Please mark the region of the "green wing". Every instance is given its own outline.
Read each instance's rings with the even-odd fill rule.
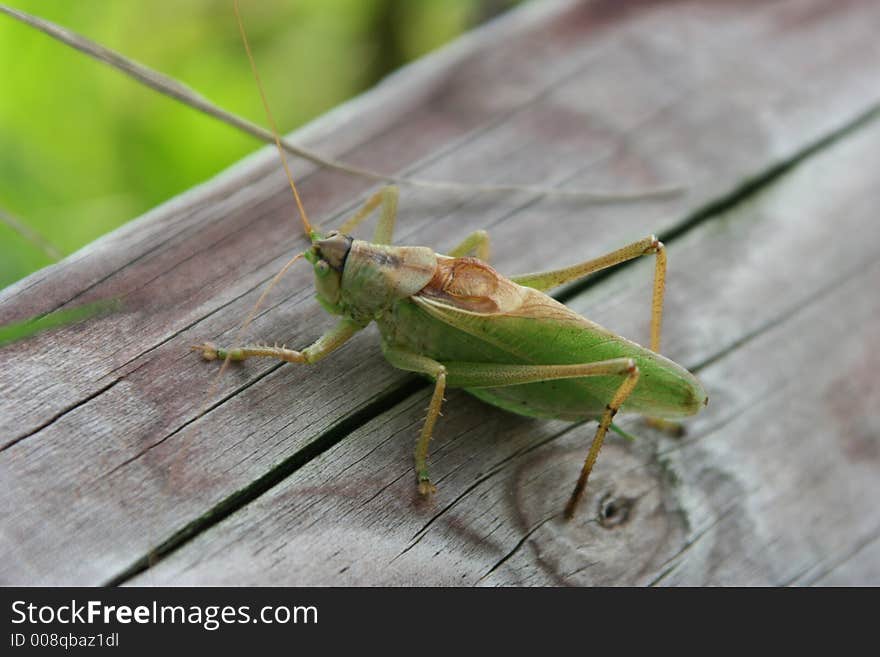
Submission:
[[[439,299],[419,294],[401,302],[395,310],[396,335],[391,340],[398,346],[411,349],[442,362],[478,362],[532,364],[572,364],[626,357],[636,360],[641,372],[639,383],[623,409],[659,417],[678,417],[696,413],[705,404],[705,394],[696,378],[679,365],[584,318],[541,292],[517,286],[520,299],[517,304],[507,304],[496,310],[482,312],[463,308],[453,299]],[[571,419],[593,418],[600,414],[621,382],[620,377],[604,376],[551,381],[507,387],[468,389],[479,398],[508,410],[531,416]],[[466,305],[474,307],[471,299]]]

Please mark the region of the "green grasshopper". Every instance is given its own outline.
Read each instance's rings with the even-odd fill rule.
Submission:
[[[241,361],[253,357],[267,357],[295,363],[314,363],[331,353],[375,320],[381,335],[383,355],[393,367],[427,376],[435,383],[426,418],[415,448],[415,468],[419,492],[426,497],[436,492],[427,467],[428,448],[447,387],[461,387],[485,402],[522,415],[576,421],[598,418],[598,426],[577,482],[565,508],[565,518],[572,518],[615,414],[622,409],[656,418],[676,418],[696,414],[709,400],[697,379],[688,370],[659,354],[666,262],[665,246],[653,235],[600,257],[570,267],[506,278],[489,266],[489,235],[484,231],[473,232],[447,255],[438,254],[428,247],[392,245],[399,195],[397,186],[385,186],[337,230],[324,233],[312,229],[288,167],[247,40],[236,0],[234,7],[244,45],[311,248],[295,256],[280,270],[251,312],[238,335],[250,322],[265,295],[295,261],[303,257],[313,265],[318,302],[330,313],[341,317],[337,325],[301,351],[276,346],[250,345],[222,348],[208,342],[192,347],[207,360]],[[649,350],[584,318],[544,293],[551,289],[627,261],[649,254],[656,255]],[[349,234],[379,208],[380,217],[371,242],[355,239]]]
[[[527,416],[571,420],[597,419],[600,423],[564,514],[573,516],[612,420],[620,409],[659,418],[674,418],[695,414],[708,400],[697,379],[682,367],[658,354],[667,256],[663,245],[653,235],[596,259],[562,269],[505,278],[488,265],[489,237],[483,230],[470,235],[446,256],[427,248],[391,245],[399,191],[392,185],[375,194],[339,230],[323,234],[311,228],[281,149],[325,166],[377,180],[388,180],[438,189],[463,189],[471,185],[426,182],[380,174],[326,159],[281,140],[267,105],[235,0],[234,7],[241,35],[272,129],[271,133],[215,106],[183,85],[48,21],[0,5],[0,12],[22,21],[156,89],[262,139],[274,140],[293,191],[311,248],[293,258],[273,279],[270,289],[296,260],[304,257],[313,265],[318,299],[327,311],[342,317],[336,326],[302,351],[256,345],[220,349],[209,342],[193,347],[207,359],[241,360],[258,356],[311,364],[329,354],[374,320],[380,329],[383,353],[393,366],[427,376],[434,381],[434,391],[414,455],[419,491],[426,496],[434,492],[427,468],[428,447],[447,387],[462,387],[487,403]],[[650,253],[656,256],[649,350],[587,320],[545,294],[550,289]],[[668,188],[627,195],[576,191],[575,195],[594,200],[624,200],[666,195],[677,190]],[[348,234],[381,206],[381,215],[372,242],[356,240]],[[268,289],[251,311],[240,332],[249,324]],[[527,191],[549,193],[547,189],[527,185]],[[508,188],[494,186],[475,189],[498,192]]]
[[[391,243],[397,213],[398,189],[388,185],[370,198],[363,207],[337,231],[315,232],[303,216],[311,247],[291,260],[303,257],[313,265],[318,302],[329,312],[342,317],[335,326],[302,351],[256,344],[222,349],[209,342],[194,347],[206,358],[239,361],[252,357],[268,357],[296,363],[314,363],[333,352],[352,336],[375,320],[381,335],[383,355],[392,366],[429,377],[435,384],[424,425],[415,447],[415,470],[421,495],[434,493],[427,466],[428,447],[447,387],[461,387],[485,402],[525,416],[571,420],[599,419],[599,425],[574,490],[564,510],[567,519],[573,516],[614,415],[621,409],[654,417],[673,418],[696,414],[708,401],[699,381],[683,367],[658,354],[667,252],[653,235],[604,256],[562,269],[505,278],[488,265],[489,237],[484,231],[474,232],[446,256],[422,246],[395,246]],[[589,321],[547,295],[544,291],[649,253],[656,255],[650,350]],[[371,242],[352,238],[349,233],[381,206],[380,218]]]

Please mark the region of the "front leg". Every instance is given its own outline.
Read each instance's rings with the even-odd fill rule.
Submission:
[[[268,357],[288,362],[303,363],[313,363],[337,349],[362,328],[359,324],[347,319],[343,319],[333,328],[322,335],[311,345],[301,351],[297,351],[283,347],[271,347],[259,345],[248,345],[230,348],[220,348],[209,342],[191,347],[195,351],[200,351],[204,359],[209,360],[220,359],[224,360],[241,361],[251,357]]]

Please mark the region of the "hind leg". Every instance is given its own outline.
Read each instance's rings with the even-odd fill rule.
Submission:
[[[442,363],[420,355],[385,346],[383,351],[390,364],[401,369],[425,374],[434,379],[435,385],[425,422],[415,449],[415,466],[420,494],[427,495],[434,491],[428,472],[427,463],[428,447],[442,403],[447,381],[458,387],[472,388],[509,386],[554,380],[598,376],[624,376],[623,380],[604,409],[576,486],[565,508],[565,518],[571,518],[584,491],[589,477],[614,416],[635,388],[639,378],[639,369],[631,358],[620,358],[590,363],[557,365],[504,365],[485,363],[448,362]]]
[[[652,235],[603,256],[566,268],[517,276],[512,278],[518,284],[545,291],[563,284],[578,280],[590,274],[639,257],[652,254],[656,255],[652,301],[650,331],[650,350],[659,353],[660,345],[667,260],[665,245]],[[679,437],[684,432],[681,424],[658,418],[647,418],[648,424],[669,434]]]
[[[601,257],[561,269],[521,275],[510,278],[516,283],[543,291],[583,278],[590,274],[645,255],[656,254],[651,316],[650,349],[659,353],[667,261],[665,246],[654,236],[652,235]]]

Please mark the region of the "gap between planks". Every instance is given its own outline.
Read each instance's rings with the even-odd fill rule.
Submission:
[[[200,517],[176,532],[154,550],[105,583],[108,587],[121,585],[144,572],[203,532],[209,529],[269,491],[306,464],[342,441],[353,432],[408,398],[426,389],[429,384],[416,376],[408,376],[404,382],[385,391],[366,407],[346,418],[321,434],[304,448],[293,454],[250,485],[228,496]],[[874,106],[839,128],[828,133],[781,162],[776,163],[749,179],[729,193],[711,201],[696,210],[673,229],[659,235],[661,240],[669,245],[707,222],[724,215],[741,204],[766,191],[787,174],[838,142],[851,136],[880,117],[880,106]],[[566,302],[595,286],[605,279],[636,265],[638,261],[630,261],[610,270],[606,270],[568,287],[553,296],[561,301]],[[692,368],[695,373],[722,358],[733,350],[762,335],[790,317],[800,308],[782,315]],[[837,288],[854,276],[852,272],[830,284],[816,296],[817,300],[830,290]],[[237,391],[211,406],[212,410],[241,390]],[[653,583],[661,581],[671,571],[671,567]],[[573,425],[560,436],[580,425]],[[512,557],[510,553],[502,561]]]

